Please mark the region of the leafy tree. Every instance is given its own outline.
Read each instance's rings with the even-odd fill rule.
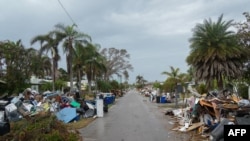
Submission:
[[[146,82],[148,81],[146,80],[145,80],[143,76],[139,75],[137,76],[136,77],[136,87],[139,88],[143,88],[144,87]]]
[[[125,79],[125,81],[128,81],[129,77],[129,74],[127,70],[126,69],[123,73],[123,75]]]
[[[98,80],[97,83],[98,89],[103,92],[110,92],[111,88],[112,90],[112,85],[107,81],[102,80]]]
[[[240,96],[244,99],[248,99],[248,86],[247,86],[244,84],[239,84],[238,88],[238,92]]]
[[[125,49],[119,49],[121,50],[114,48],[104,48],[101,52],[101,53],[106,59],[104,63],[107,69],[107,72],[105,74],[105,80],[109,80],[114,75],[122,75],[123,72],[128,70],[132,71],[133,69],[132,65],[129,63],[128,59],[130,59],[130,55],[128,53]]]
[[[67,82],[59,79],[58,78],[55,82],[55,89],[57,90],[61,90],[66,87],[67,87]]]
[[[1,78],[5,81],[6,81],[6,90],[10,93],[17,93],[21,92],[26,88],[30,86],[30,79],[32,75],[37,75],[35,76],[43,77],[47,72],[48,74],[51,67],[51,66],[50,62],[47,56],[40,56],[38,51],[33,48],[28,48],[26,49],[22,44],[21,40],[16,41],[18,42],[8,41],[1,42],[0,46],[1,54],[1,59],[4,66],[6,66]]]
[[[212,85],[215,79],[218,84],[218,88],[222,90],[224,85],[223,80],[226,79],[233,79],[241,76],[242,72],[243,64],[247,57],[246,51],[237,43],[237,39],[233,31],[229,31],[229,29],[232,25],[232,20],[228,21],[223,21],[223,15],[221,15],[216,22],[212,22],[212,19],[204,20],[204,24],[197,24],[193,30],[193,35],[190,39],[191,46],[190,44],[191,51],[189,55],[186,60],[189,65],[195,69],[195,75],[196,79],[201,81],[204,80],[208,88],[212,88]]]
[[[170,77],[171,78],[167,78],[164,82],[162,87],[163,91],[168,92],[174,92],[176,87],[176,84],[175,79]]]
[[[2,78],[4,74],[4,52],[5,50],[4,48],[5,44],[4,46],[5,42],[1,41],[0,42],[0,78]]]
[[[58,71],[59,75],[59,79],[63,80],[64,81],[68,81],[69,79],[68,74],[66,70],[62,68],[59,68]]]
[[[208,92],[206,85],[203,83],[199,84],[196,88],[198,93],[203,94]]]
[[[110,81],[110,85],[112,86],[112,89],[119,89],[120,87],[119,86],[119,82],[115,80],[111,80],[113,81]]]
[[[163,86],[159,81],[158,83],[157,81],[153,83],[153,88],[158,89],[161,91],[159,92],[163,92]]]
[[[238,30],[237,33],[237,37],[239,38],[237,38],[240,44],[244,47],[246,52],[250,49],[250,16],[249,12],[244,12],[243,15],[244,15],[246,19],[247,20],[241,23],[241,22],[235,24],[235,26]],[[248,85],[250,85],[250,55],[247,56],[249,57],[245,64],[243,80],[241,81],[247,82]],[[247,53],[250,54],[250,52]]]
[[[62,80],[58,79],[55,81],[55,90],[62,90],[62,89],[67,87],[67,84],[65,83],[68,83]],[[51,91],[53,89],[52,84],[52,82],[42,82],[42,84],[39,89],[41,91],[45,91],[50,90]]]
[[[123,73],[124,79],[125,77],[125,82],[123,83],[124,85],[125,90],[127,87],[128,89],[128,86],[129,74],[127,70],[126,69]]]
[[[237,32],[238,39],[241,45],[245,48],[250,48],[250,16],[249,12],[244,12],[243,15],[245,16],[246,20],[247,21],[240,23],[242,22],[236,23],[235,22],[235,27],[238,29]]]

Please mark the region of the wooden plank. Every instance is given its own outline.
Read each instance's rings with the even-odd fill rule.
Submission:
[[[178,126],[174,128],[171,130],[176,131],[180,129],[180,126]]]
[[[202,106],[214,107],[212,106],[214,105],[210,104],[212,103],[203,99],[200,99],[199,102],[201,105]]]
[[[203,125],[205,123],[200,122],[198,123],[194,123],[183,132],[187,132],[195,129]]]

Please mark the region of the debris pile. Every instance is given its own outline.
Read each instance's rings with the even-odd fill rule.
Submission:
[[[241,98],[237,95],[232,93],[228,90],[224,90],[220,92],[210,92],[206,94],[201,95],[192,89],[190,90],[194,95],[185,99],[186,105],[184,108],[170,110],[166,111],[165,115],[173,116],[177,124],[177,126],[171,130],[182,132],[188,132],[196,129],[198,134],[211,140],[215,141],[223,139],[224,133],[224,125],[250,125],[250,100]]]
[[[54,93],[48,91],[41,94],[29,88],[27,88],[24,92],[19,94],[18,96],[14,96],[10,97],[5,95],[0,98],[0,126],[1,130],[0,135],[1,136],[11,131],[11,127],[10,123],[20,121],[23,119],[28,120],[32,119],[36,119],[42,115],[48,115],[46,114],[53,115],[59,121],[64,123],[68,123],[73,121],[77,121],[82,118],[96,117],[96,113],[97,109],[96,102],[95,100],[85,100],[78,97],[76,93],[68,93],[64,94]],[[102,106],[102,111],[104,108]]]

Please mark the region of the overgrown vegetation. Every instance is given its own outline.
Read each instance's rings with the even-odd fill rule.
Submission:
[[[58,120],[57,120],[55,116],[47,113],[43,113],[43,114],[36,115],[35,117],[27,117],[22,119],[22,120],[15,122],[11,122],[11,132],[3,136],[1,136],[1,140],[6,141],[78,141],[82,140],[80,135],[74,126],[65,125],[65,124]],[[81,125],[84,127],[84,125],[80,124]]]

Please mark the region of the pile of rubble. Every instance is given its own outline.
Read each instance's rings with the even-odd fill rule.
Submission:
[[[183,108],[170,110],[166,111],[165,115],[173,116],[177,125],[176,127],[171,130],[182,132],[188,132],[193,130],[197,130],[200,135],[210,140],[215,141],[223,140],[224,132],[224,125],[250,125],[250,101],[247,99],[240,98],[238,95],[234,94],[227,90],[224,90],[220,92],[210,92],[206,94],[201,95],[197,93],[194,89],[188,89],[193,93],[192,97],[185,99],[186,104]]]
[[[92,117],[96,116],[96,108],[95,101],[88,101],[81,99],[74,93],[68,93],[63,95],[61,94],[48,92],[46,93],[40,94],[33,90],[27,88],[24,92],[19,94],[18,96],[14,96],[10,97],[6,95],[0,98],[0,127],[1,129],[0,136],[5,134],[10,131],[10,127],[9,123],[18,121],[24,118],[29,119],[48,112],[56,116],[57,119],[65,123],[68,123],[72,121],[76,121],[81,118],[85,118]]]

